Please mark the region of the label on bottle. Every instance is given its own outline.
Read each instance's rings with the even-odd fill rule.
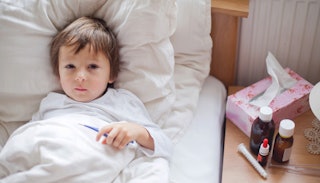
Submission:
[[[265,166],[267,163],[268,156],[263,156],[260,154],[258,154],[257,159],[258,163],[262,166]]]
[[[292,148],[291,146],[290,148],[286,148],[284,151],[283,157],[282,160],[284,162],[289,160],[291,154]]]

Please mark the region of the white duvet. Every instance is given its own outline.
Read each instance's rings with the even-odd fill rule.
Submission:
[[[19,182],[99,182],[157,182],[162,183],[168,181],[168,161],[162,158],[144,156],[137,143],[130,143],[124,150],[119,150],[112,147],[95,141],[96,136],[96,132],[83,126],[78,123],[87,124],[98,127],[105,124],[105,122],[95,117],[78,114],[72,114],[40,121],[31,122],[16,130],[9,139],[6,146],[1,150],[0,156],[0,182],[10,183]]]

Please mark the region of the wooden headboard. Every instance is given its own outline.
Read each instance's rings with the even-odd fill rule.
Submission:
[[[212,56],[212,60],[211,65],[210,74],[216,77],[222,81],[226,87],[235,84],[235,80],[237,63],[236,64],[237,57],[238,35],[240,23],[240,18],[248,16],[249,6],[249,0],[211,0],[211,13],[212,17],[211,28],[211,36],[213,41]]]

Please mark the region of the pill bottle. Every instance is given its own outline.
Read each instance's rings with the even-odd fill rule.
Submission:
[[[280,123],[278,135],[277,133],[274,144],[272,159],[276,161],[276,162],[283,163],[288,162],[291,155],[292,148],[294,140],[293,136],[294,132],[295,125],[293,121],[288,119],[282,119]]]
[[[273,116],[273,112],[271,108],[267,106],[264,106],[260,108],[258,117],[253,123],[251,127],[251,131],[249,143],[250,149],[255,155],[258,155],[259,150],[261,144],[266,137],[267,137],[269,146],[272,147],[272,145],[274,134],[275,128],[275,124],[272,118]]]

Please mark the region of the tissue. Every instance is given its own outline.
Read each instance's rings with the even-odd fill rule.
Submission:
[[[296,84],[297,81],[290,76],[282,67],[277,60],[270,51],[269,51],[266,59],[266,63],[267,71],[271,78],[272,78],[272,82],[270,86],[261,94],[260,94],[253,98],[250,102],[253,105],[260,107],[264,106],[268,106],[273,99],[278,95],[284,91],[292,87]]]
[[[283,69],[273,55],[269,53],[266,58],[267,70],[269,76],[233,94],[228,96],[226,107],[226,116],[231,121],[248,136],[250,136],[251,128],[253,121],[258,117],[260,106],[266,105],[272,108],[273,112],[273,119],[277,128],[282,119],[293,119],[299,115],[310,109],[309,100],[309,94],[313,86],[313,85],[304,79],[292,70],[288,68]]]

